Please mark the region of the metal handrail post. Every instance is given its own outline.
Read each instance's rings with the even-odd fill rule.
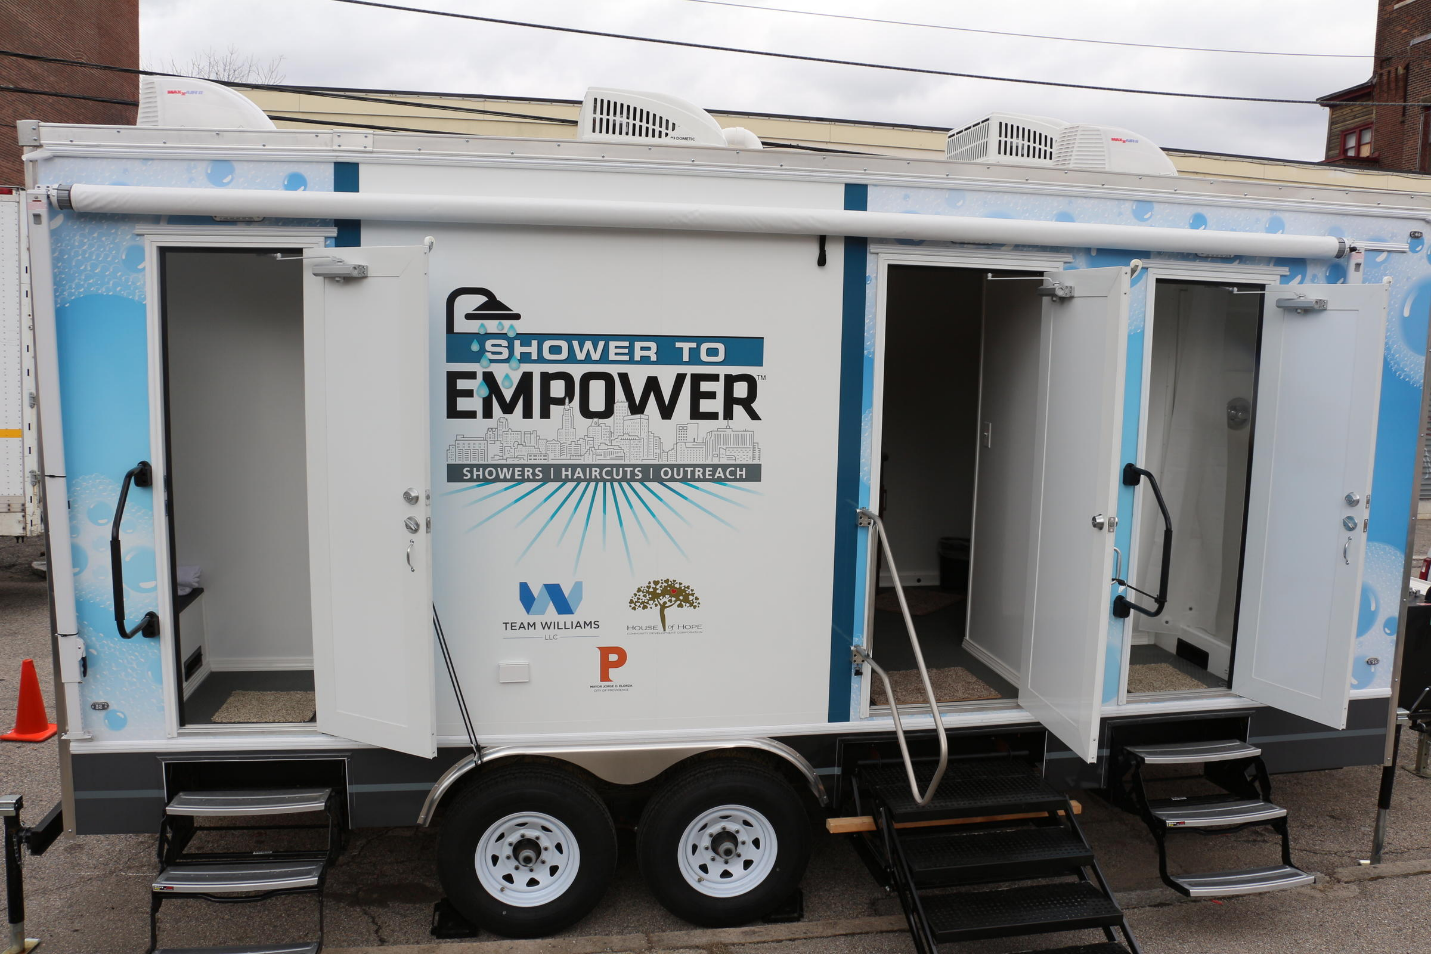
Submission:
[[[9,929],[9,945],[2,954],[23,954],[34,949],[39,944],[39,940],[26,937],[22,859],[24,847],[19,813],[22,807],[22,796],[17,795],[0,796],[0,815],[3,819],[4,833],[4,860],[6,872],[7,915]]]
[[[861,508],[858,512],[861,525],[871,527],[880,544],[885,560],[889,567],[912,650],[932,716],[940,751],[938,765],[926,791],[921,795],[901,722],[898,703],[887,674],[861,646],[852,647],[854,662],[868,664],[881,678],[885,686],[899,746],[905,765],[912,794],[917,804],[922,807],[930,803],[947,769],[948,763],[948,743],[937,702],[923,657],[921,648],[887,537],[881,520],[877,514],[868,509]]]

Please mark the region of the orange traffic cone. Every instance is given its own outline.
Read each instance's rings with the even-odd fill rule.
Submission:
[[[32,659],[25,659],[22,663],[16,722],[12,732],[0,735],[0,741],[43,742],[57,733],[57,725],[48,723],[37,673]]]

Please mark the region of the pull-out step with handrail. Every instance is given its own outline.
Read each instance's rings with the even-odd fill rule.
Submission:
[[[1076,819],[1077,805],[1043,781],[1033,766],[1015,757],[996,755],[953,759],[925,805],[913,797],[900,760],[869,760],[853,766],[855,808],[872,813],[874,831],[851,825],[875,873],[900,897],[917,951],[932,954],[940,944],[1029,934],[1097,930],[1105,935],[1100,942],[1064,949],[1095,954],[1128,954],[1139,950],[1122,912],[1107,885]],[[914,759],[912,766],[918,788],[934,775],[935,759]]]
[[[1313,884],[1315,876],[1296,867],[1291,858],[1287,810],[1271,802],[1270,779],[1257,746],[1237,739],[1209,739],[1151,745],[1114,746],[1112,757],[1114,784],[1113,800],[1141,817],[1156,841],[1159,854],[1159,872],[1164,883],[1179,893],[1192,898],[1224,897],[1283,890]],[[1225,835],[1258,825],[1270,826],[1281,838],[1281,863],[1268,866],[1193,874],[1171,874],[1168,867],[1168,832],[1189,830],[1208,836]],[[1146,768],[1170,766],[1202,766],[1195,779],[1222,788],[1222,793],[1150,798]]]
[[[318,954],[322,947],[323,921],[322,892],[327,872],[343,846],[343,810],[339,794],[330,788],[199,791],[180,792],[169,802],[160,828],[158,848],[160,871],[151,885],[150,954]],[[318,895],[318,940],[311,941],[214,948],[158,948],[158,912],[165,899],[186,897],[224,903],[244,903],[303,892]],[[288,850],[229,851],[190,851],[189,845],[201,832],[219,830],[227,833],[248,831],[317,830],[327,832],[326,844],[320,848]],[[234,819],[248,821],[265,816],[320,813],[326,817],[321,824],[226,824],[219,826],[199,826],[198,819]]]

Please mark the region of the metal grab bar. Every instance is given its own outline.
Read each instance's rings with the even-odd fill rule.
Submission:
[[[940,750],[938,765],[926,791],[921,796],[899,713],[899,705],[887,674],[861,646],[852,646],[852,659],[855,664],[865,663],[882,678],[890,706],[898,743],[906,769],[912,794],[917,804],[922,807],[930,803],[948,767],[948,742],[911,615],[882,522],[877,514],[862,507],[858,512],[860,525],[872,527],[879,540],[885,560],[889,567],[913,653],[933,719]]]
[[[1129,600],[1122,593],[1114,598],[1113,615],[1117,618],[1127,618],[1135,610],[1151,618],[1161,616],[1167,601],[1172,549],[1173,529],[1171,518],[1157,481],[1152,473],[1129,462],[1123,469],[1122,481],[1125,486],[1136,487],[1143,478],[1147,479],[1161,513],[1165,527],[1162,551],[1159,589],[1156,595],[1148,593],[1133,586],[1125,580],[1114,577],[1114,581],[1132,591],[1153,599],[1156,604],[1156,609],[1148,609]]]
[[[140,487],[152,486],[152,469],[149,461],[141,461],[124,476],[112,525],[110,550],[115,618],[119,634],[123,639],[129,639],[141,631],[145,637],[153,638],[159,636],[159,618],[155,612],[149,610],[133,628],[126,628],[125,619],[123,571],[121,555],[120,530],[131,482]]]

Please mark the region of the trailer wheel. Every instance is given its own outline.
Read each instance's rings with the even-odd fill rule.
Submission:
[[[470,921],[497,934],[512,937],[534,937],[554,933],[578,921],[595,907],[612,877],[617,856],[613,821],[601,800],[585,783],[559,770],[542,767],[499,769],[460,796],[448,811],[442,826],[438,849],[439,877],[449,900]]]
[[[757,764],[725,762],[704,764],[672,780],[648,802],[639,824],[638,851],[640,867],[649,889],[669,911],[697,925],[719,927],[743,924],[764,917],[789,899],[800,883],[810,852],[809,825],[801,799],[781,776]]]

